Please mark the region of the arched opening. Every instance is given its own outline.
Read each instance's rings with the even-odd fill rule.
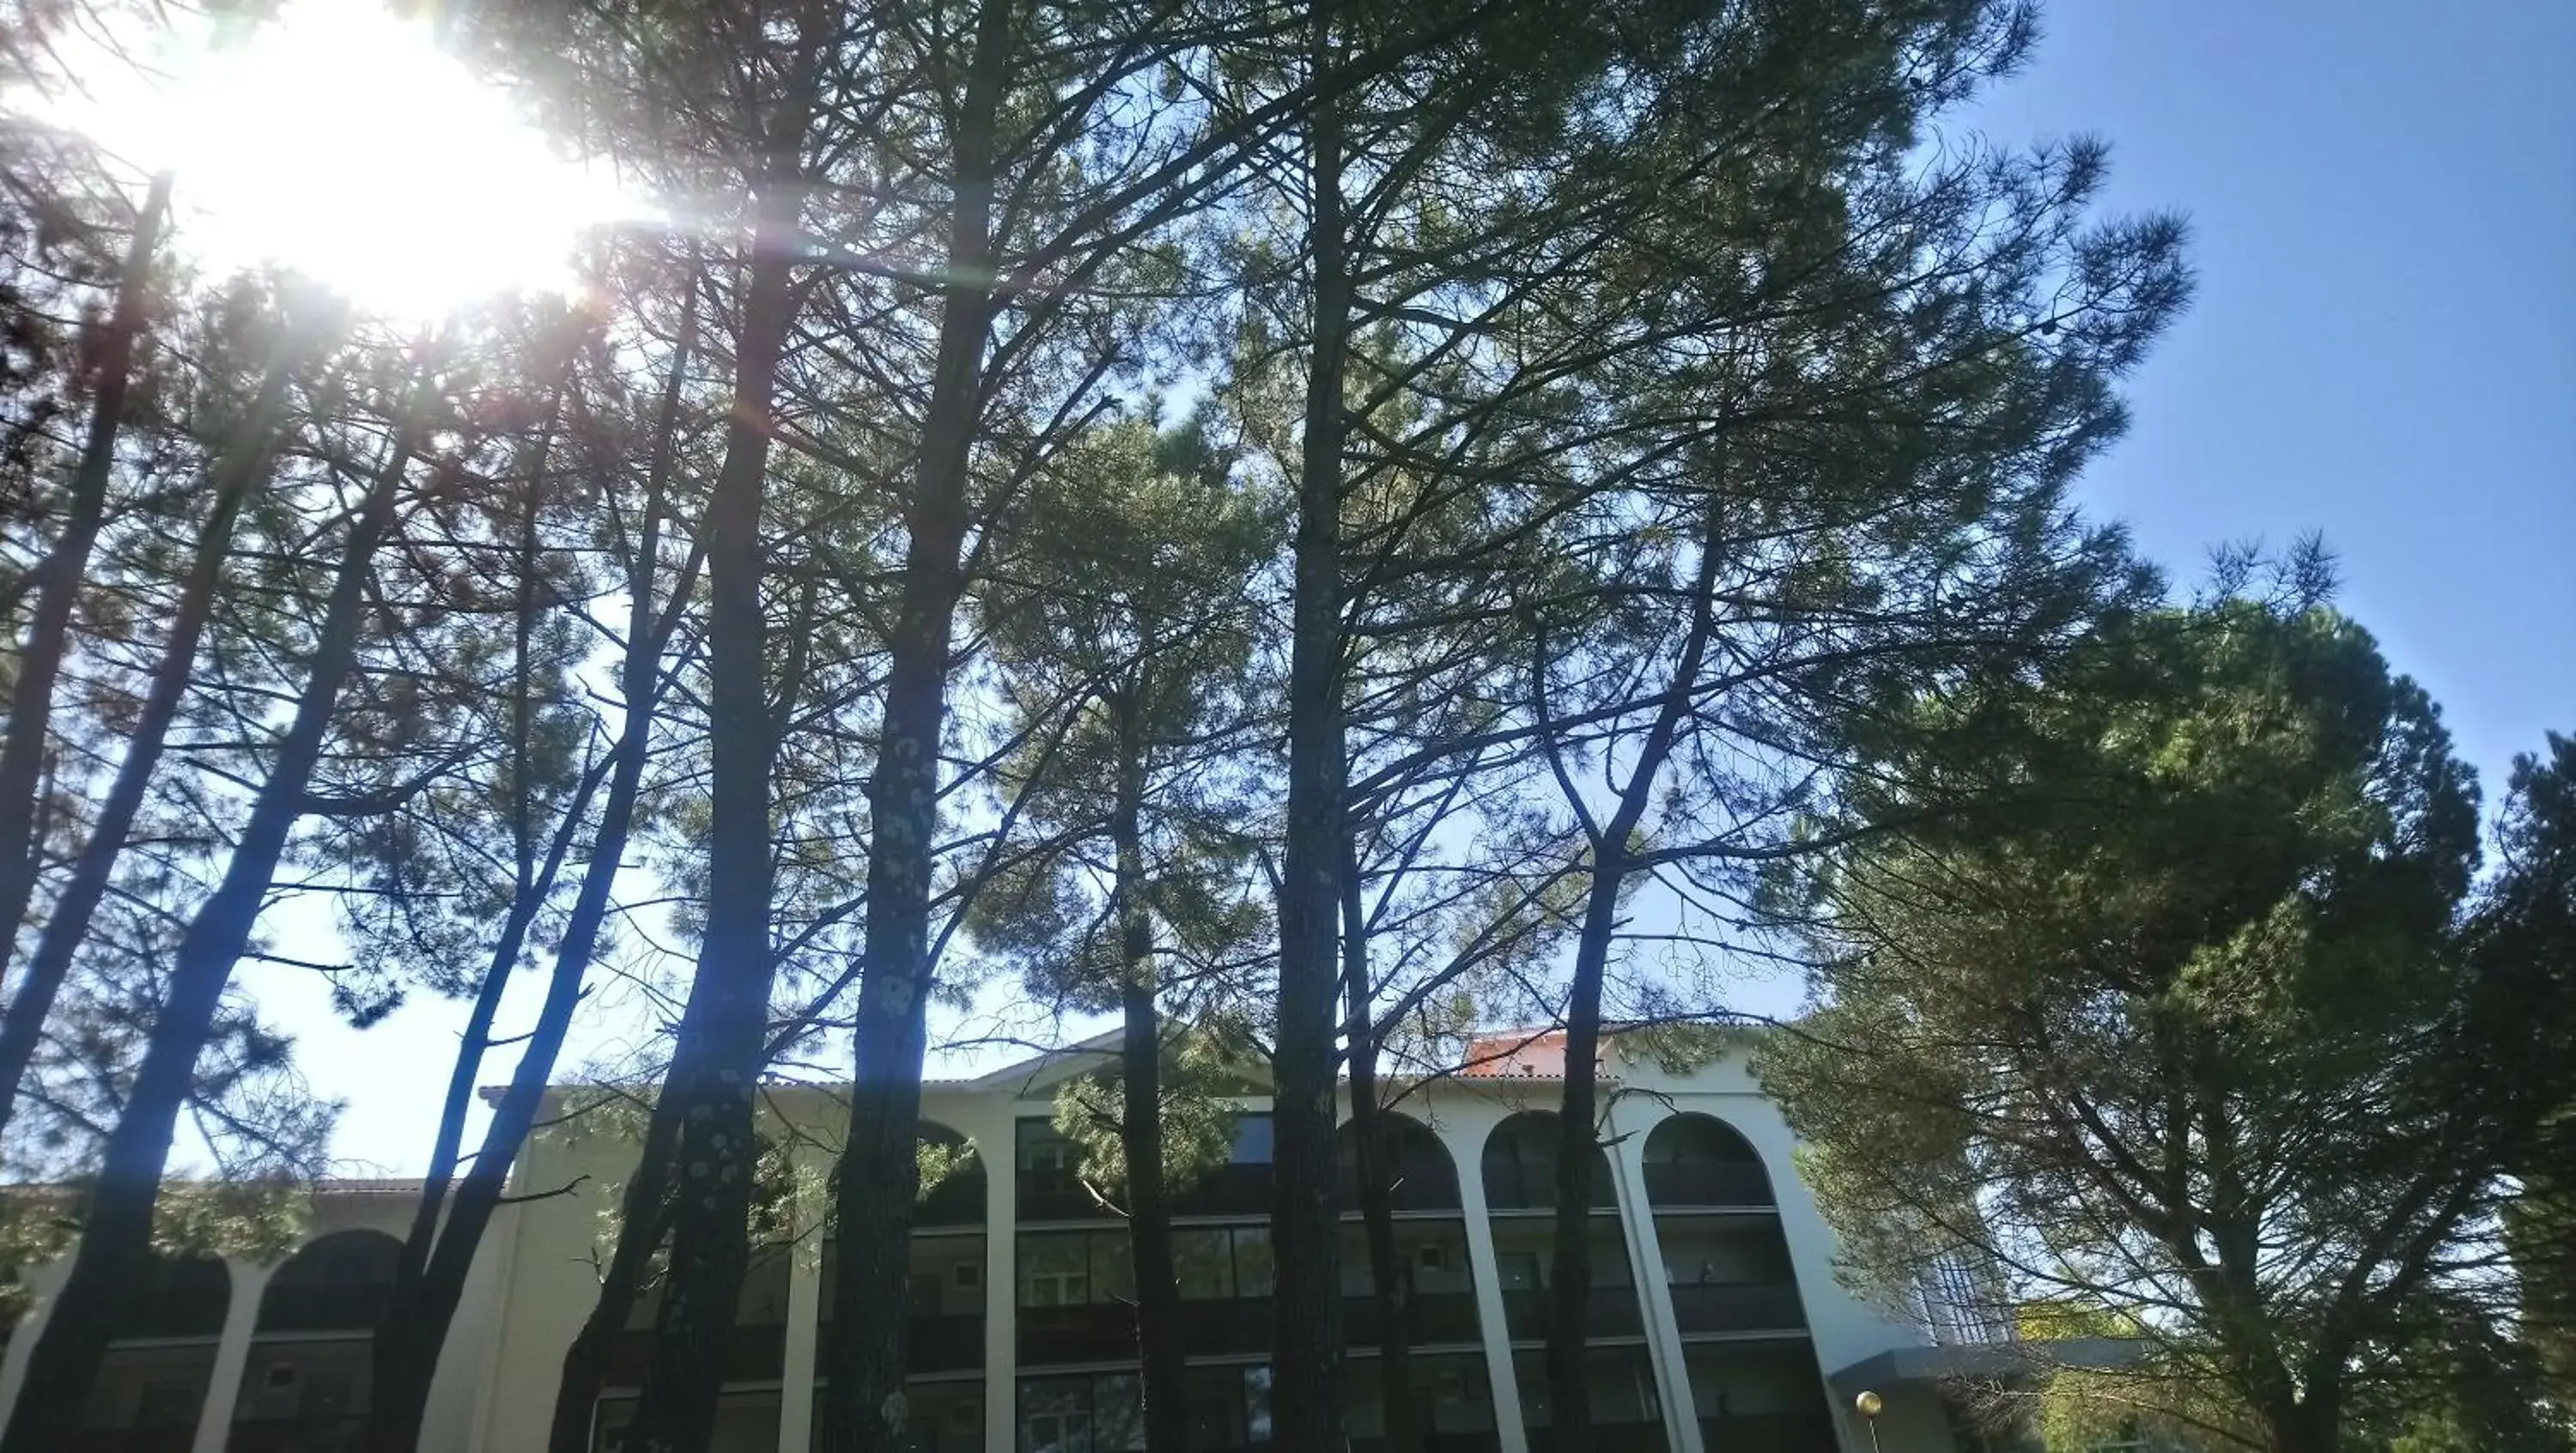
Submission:
[[[353,1433],[370,1405],[373,1331],[388,1310],[401,1251],[400,1242],[384,1232],[360,1229],[329,1234],[308,1243],[272,1273],[265,1287],[233,1419],[237,1432],[228,1445],[236,1449],[273,1450],[337,1447]]]
[[[1455,1162],[1435,1133],[1410,1117],[1390,1112],[1379,1112],[1390,1208],[1400,1212],[1455,1212],[1462,1206]],[[1346,1120],[1337,1131],[1335,1148],[1339,1203],[1349,1213],[1361,1209],[1357,1125]]]
[[[1554,1112],[1528,1111],[1504,1119],[1488,1136],[1481,1155],[1483,1179],[1489,1208],[1494,1211],[1551,1210],[1556,1206],[1556,1184],[1560,1138],[1559,1118]],[[1596,1141],[1592,1149],[1593,1163],[1588,1185],[1590,1209],[1605,1210],[1616,1207],[1612,1175],[1606,1154]]]
[[[1772,1185],[1759,1154],[1742,1134],[1715,1116],[1685,1111],[1655,1125],[1644,1140],[1642,1168],[1676,1325],[1685,1339],[1796,1336],[1807,1327],[1791,1254],[1776,1209]],[[1727,1391],[1717,1402],[1700,1397],[1702,1419],[1771,1417],[1779,1390],[1772,1380],[1707,1362],[1718,1353],[1694,1342],[1691,1363],[1696,1386]],[[1757,1423],[1734,1429],[1746,1435]]]
[[[1493,1216],[1494,1247],[1507,1329],[1515,1343],[1533,1342],[1547,1336],[1555,1282],[1554,1243],[1560,1119],[1554,1112],[1534,1111],[1509,1116],[1488,1135],[1481,1157],[1486,1194]],[[1596,1140],[1588,1180],[1589,1287],[1584,1329],[1588,1337],[1625,1338],[1643,1334],[1643,1319],[1631,1260],[1615,1213],[1617,1203],[1608,1156]]]
[[[1694,1112],[1672,1114],[1654,1127],[1645,1139],[1643,1167],[1649,1205],[1659,1210],[1682,1207],[1774,1207],[1775,1200],[1769,1176],[1758,1152],[1741,1133],[1717,1118]]]
[[[1383,1346],[1389,1324],[1403,1326],[1407,1343],[1415,1349],[1475,1346],[1479,1333],[1456,1167],[1445,1146],[1431,1130],[1409,1117],[1382,1111],[1379,1121],[1392,1223],[1391,1262],[1382,1270],[1374,1256],[1360,1199],[1359,1136],[1353,1121],[1340,1125],[1336,1138],[1337,1191],[1344,1219],[1340,1252],[1345,1344],[1355,1349]],[[1382,1395],[1374,1384],[1353,1383],[1353,1422],[1384,1412],[1366,1401]],[[1392,1295],[1381,1300],[1380,1271],[1393,1276]],[[1416,1396],[1430,1399],[1430,1384],[1416,1380]],[[1438,1411],[1425,1402],[1426,1418]]]

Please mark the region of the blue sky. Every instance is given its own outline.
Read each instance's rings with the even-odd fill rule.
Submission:
[[[2344,561],[2345,605],[2445,707],[2463,751],[2495,790],[2513,753],[2537,747],[2545,729],[2576,730],[2576,7],[2567,0],[2477,0],[2465,6],[2225,0],[2059,0],[2032,67],[1951,124],[2008,144],[2092,132],[2114,143],[2113,207],[2179,209],[2192,217],[2199,299],[2132,382],[2133,431],[2086,478],[2090,507],[2129,521],[2146,551],[2188,582],[2215,544],[2323,532]],[[313,976],[254,968],[244,979],[299,1034],[315,1090],[351,1100],[338,1148],[358,1168],[418,1169],[453,1045],[454,1006],[418,1003],[364,1036],[333,1024]],[[1746,1007],[1790,1008],[1793,984],[1746,985]]]
[[[2513,753],[2538,748],[2546,728],[2576,733],[2576,5],[2564,0],[2476,0],[2464,5],[2306,0],[2062,0],[2048,7],[2036,61],[1963,120],[1999,143],[2092,132],[2113,144],[2112,205],[2124,209],[2177,208],[2192,219],[2198,300],[2130,384],[2134,428],[2083,484],[2092,507],[2129,521],[2146,551],[2187,581],[2215,543],[2322,531],[2343,562],[2343,607],[2375,632],[2392,662],[2431,690],[2494,799]]]

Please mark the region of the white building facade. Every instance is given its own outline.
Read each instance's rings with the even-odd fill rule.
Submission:
[[[1934,1319],[1890,1319],[1836,1283],[1830,1234],[1796,1176],[1790,1130],[1734,1055],[1682,1074],[1624,1060],[1608,1051],[1589,1339],[1591,1424],[1599,1453],[1933,1453],[1965,1448],[1928,1371],[1944,1362]],[[970,1149],[923,1199],[912,1246],[911,1421],[919,1453],[1117,1453],[1142,1446],[1134,1369],[1133,1278],[1123,1223],[1075,1177],[1076,1153],[1053,1130],[1056,1085],[1103,1062],[1115,1047],[1097,1042],[975,1078],[924,1086],[924,1137]],[[1541,1334],[1549,1270],[1559,1069],[1543,1036],[1464,1076],[1395,1088],[1397,1238],[1409,1279],[1413,1382],[1430,1453],[1546,1453],[1551,1445]],[[367,1353],[417,1187],[393,1182],[333,1185],[317,1196],[313,1238],[283,1263],[172,1262],[134,1308],[89,1404],[87,1447],[114,1453],[318,1453],[349,1446],[367,1395]],[[518,1196],[494,1221],[440,1366],[423,1449],[513,1453],[544,1448],[565,1351],[595,1304],[606,1215],[636,1153],[631,1137],[576,1115],[534,1137],[514,1173]],[[1270,1142],[1266,1102],[1245,1098],[1231,1162],[1177,1197],[1174,1221],[1195,1447],[1256,1450],[1269,1440]],[[807,1453],[815,1423],[821,1355],[833,1333],[826,1289],[832,1249],[814,1205],[797,1202],[794,1238],[757,1249],[740,1308],[715,1447],[722,1453]],[[1355,1453],[1369,1453],[1383,1435],[1377,1314],[1356,1210],[1345,1214],[1342,1272]],[[827,1088],[775,1087],[764,1095],[765,1129],[823,1181],[844,1102]],[[630,1415],[649,1347],[650,1297],[630,1315],[594,1418],[597,1447]],[[30,1277],[40,1301],[0,1360],[0,1408],[24,1396],[25,1361],[57,1268]],[[1884,1404],[1872,1428],[1852,1408],[1864,1386]]]

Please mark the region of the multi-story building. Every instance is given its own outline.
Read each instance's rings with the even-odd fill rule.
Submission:
[[[1587,1346],[1593,1438],[1604,1453],[1945,1453],[1955,1442],[1935,1380],[1964,1333],[1938,1316],[1890,1320],[1835,1282],[1830,1234],[1794,1173],[1791,1132],[1734,1055],[1682,1075],[1620,1056],[1607,1050],[1605,1132],[1590,1215],[1595,1267]],[[924,1090],[924,1137],[962,1148],[922,1201],[912,1245],[910,1418],[921,1453],[1106,1453],[1141,1447],[1127,1238],[1121,1220],[1077,1178],[1077,1153],[1053,1127],[1056,1087],[1115,1053],[1102,1041]],[[1432,1453],[1546,1453],[1552,1427],[1543,1360],[1562,1043],[1540,1035],[1479,1056],[1478,1072],[1397,1087],[1397,1236],[1409,1283],[1413,1382]],[[417,1187],[389,1182],[324,1186],[309,1242],[283,1263],[170,1262],[133,1306],[90,1403],[91,1448],[107,1453],[279,1453],[340,1448],[367,1400],[367,1353]],[[520,1195],[492,1227],[439,1371],[424,1448],[512,1453],[543,1448],[565,1350],[594,1305],[606,1207],[635,1156],[633,1140],[577,1115],[535,1137],[515,1171]],[[1174,1219],[1190,1417],[1206,1450],[1260,1447],[1270,1430],[1270,1124],[1265,1101],[1245,1097],[1229,1162],[1177,1197]],[[759,1252],[742,1296],[716,1445],[727,1453],[807,1450],[833,1326],[827,1284],[834,1247],[804,1206],[798,1235]],[[1357,1212],[1346,1215],[1342,1271],[1354,1446],[1366,1451],[1383,1435],[1376,1310]],[[763,1098],[780,1144],[834,1144],[843,1102],[827,1088],[777,1087]],[[631,1415],[655,1307],[635,1307],[594,1418],[601,1444]],[[30,1331],[19,1327],[0,1366],[0,1402],[21,1398]],[[1874,1427],[1852,1410],[1861,1390],[1880,1394]],[[59,1269],[31,1277],[40,1296]]]

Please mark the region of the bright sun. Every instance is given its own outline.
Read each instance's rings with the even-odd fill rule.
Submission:
[[[47,108],[141,167],[175,170],[176,238],[192,257],[216,272],[269,261],[301,271],[373,311],[422,318],[497,292],[569,289],[571,249],[584,230],[634,213],[605,179],[564,160],[493,91],[436,48],[425,26],[401,21],[367,0],[299,0],[246,39],[217,47],[166,34],[155,62],[166,78],[150,84],[125,67],[88,81],[80,106]]]

